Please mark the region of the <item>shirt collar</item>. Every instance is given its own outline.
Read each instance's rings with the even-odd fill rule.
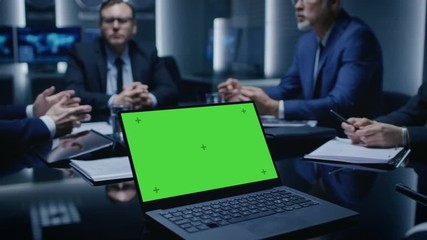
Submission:
[[[321,39],[318,37],[316,37],[318,41],[320,41],[323,47],[325,47],[330,36],[333,28],[334,28],[335,24],[334,22],[325,34],[323,38]]]
[[[105,46],[107,56],[107,60],[109,65],[114,65],[115,60],[117,57],[121,57],[122,61],[123,61],[124,65],[130,65],[130,61],[129,50],[128,46],[127,46],[121,55],[118,55],[114,52],[106,45]]]

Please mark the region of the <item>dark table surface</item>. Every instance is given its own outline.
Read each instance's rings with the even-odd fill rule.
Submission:
[[[166,230],[147,222],[140,207],[132,181],[98,186],[93,186],[69,168],[56,168],[47,166],[31,152],[25,153],[21,152],[2,156],[0,163],[0,227],[3,235],[16,239],[162,239],[171,237]],[[374,170],[357,170],[349,168],[341,168],[303,161],[301,157],[292,156],[274,159],[283,183],[286,185],[360,212],[356,223],[349,226],[329,229],[330,233],[320,235],[325,239],[401,239],[409,228],[420,222],[427,221],[426,206],[418,204],[394,190],[395,183],[401,183],[425,193],[426,191],[425,166],[422,161],[411,160],[407,165],[390,171]],[[289,151],[285,145],[283,151]]]

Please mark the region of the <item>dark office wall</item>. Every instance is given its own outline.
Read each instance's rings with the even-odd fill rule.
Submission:
[[[384,90],[395,91],[410,94],[415,94],[422,81],[424,62],[425,29],[426,17],[426,0],[411,1],[403,0],[384,0],[380,1],[364,0],[343,0],[344,6],[351,14],[359,17],[366,21],[373,29],[377,35],[383,50],[384,64],[384,82],[383,86]]]
[[[240,38],[238,43],[236,57],[233,62],[231,68],[236,72],[263,74],[264,66],[264,62],[265,30],[265,0],[231,0],[231,13],[230,17],[233,27],[239,28],[240,34]]]
[[[26,94],[21,94],[27,92],[26,71],[26,65],[17,63],[10,63],[6,64],[0,64],[0,75],[6,74],[12,76],[13,80],[13,93],[14,103],[27,103],[28,98]],[[10,26],[15,27],[20,27],[25,26],[25,0],[0,0],[0,25]]]

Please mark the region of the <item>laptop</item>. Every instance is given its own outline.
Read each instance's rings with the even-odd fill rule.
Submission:
[[[165,109],[157,109],[120,112],[120,123],[123,130],[125,143],[129,150],[129,157],[138,195],[144,212],[149,218],[162,225],[180,237],[186,239],[259,239],[294,233],[325,224],[353,218],[358,213],[282,185],[267,145],[262,126],[253,102],[241,102],[211,105],[193,106]]]

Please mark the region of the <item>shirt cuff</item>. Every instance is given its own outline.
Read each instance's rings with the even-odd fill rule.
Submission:
[[[43,116],[39,118],[46,124],[44,125],[46,125],[50,132],[51,138],[55,138],[54,137],[56,133],[56,127],[55,123],[51,117],[47,116]]]
[[[281,119],[285,119],[284,101],[282,100],[280,100],[279,103],[279,109],[278,118]]]
[[[26,114],[27,118],[32,118],[34,117],[33,108],[33,104],[29,105],[27,105],[26,110]]]
[[[405,146],[409,146],[409,134],[407,128],[404,127],[400,129],[402,129],[402,145]]]
[[[107,102],[109,109],[113,104],[113,100],[117,95],[118,94],[114,94],[109,98],[108,103]]]
[[[149,95],[152,101],[152,107],[156,107],[158,103],[158,101],[156,97],[151,93],[149,93]]]

